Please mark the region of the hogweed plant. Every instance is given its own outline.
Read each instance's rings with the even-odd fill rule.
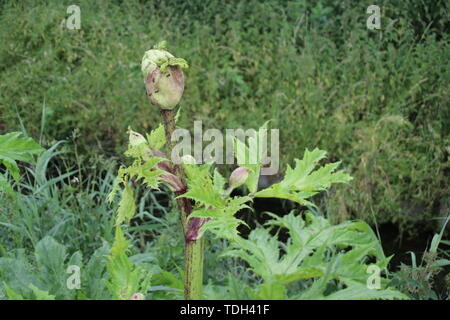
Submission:
[[[388,280],[380,274],[385,271],[390,258],[385,257],[379,241],[368,225],[363,222],[348,222],[338,225],[332,225],[324,218],[307,211],[303,217],[291,213],[283,217],[272,215],[265,228],[255,228],[246,239],[238,233],[238,227],[246,223],[235,216],[241,209],[248,209],[254,198],[275,198],[286,199],[308,207],[315,207],[310,198],[338,183],[347,183],[353,178],[338,168],[339,162],[319,166],[319,162],[326,157],[326,152],[318,149],[306,150],[302,160],[296,159],[294,167],[288,166],[282,181],[258,191],[258,182],[264,160],[261,148],[256,148],[265,137],[260,132],[246,141],[233,138],[233,150],[238,166],[227,180],[213,162],[198,165],[192,156],[172,154],[175,144],[172,138],[178,116],[174,113],[184,91],[184,75],[182,70],[188,67],[186,60],[174,57],[162,44],[145,53],[142,66],[148,98],[162,116],[162,124],[145,136],[129,129],[129,145],[125,155],[133,159],[131,166],[120,168],[108,201],[113,200],[117,192],[121,193],[116,220],[116,232],[118,244],[114,245],[116,255],[124,252],[126,244],[120,226],[130,221],[136,211],[135,196],[131,182],[140,183],[151,189],[157,189],[163,183],[173,192],[178,208],[185,244],[184,299],[228,298],[203,292],[203,264],[206,232],[228,241],[231,249],[223,253],[224,257],[230,256],[239,258],[245,261],[260,283],[257,289],[248,289],[247,297],[258,299],[284,299],[288,297],[302,299],[349,299],[406,298],[402,293],[386,287]],[[132,289],[126,291],[125,298],[132,295],[134,290],[146,290],[136,282],[142,277],[134,270]],[[290,294],[290,285],[302,280],[304,289]],[[233,196],[232,190],[244,185],[248,191],[247,195]],[[277,232],[285,228],[289,235],[288,241],[279,241]],[[368,273],[369,266],[374,266],[374,274]],[[375,284],[370,286],[370,275]],[[274,236],[270,229],[278,230]],[[129,264],[123,263],[129,269],[133,269]]]

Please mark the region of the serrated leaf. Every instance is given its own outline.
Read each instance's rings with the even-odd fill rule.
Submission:
[[[210,207],[217,208],[223,208],[226,202],[222,199],[222,195],[218,192],[214,186],[210,173],[211,164],[205,164],[200,166],[185,166],[187,179],[188,191],[179,197],[183,197],[191,199],[197,202],[198,206]]]
[[[3,283],[3,284],[5,291],[6,294],[9,300],[24,300],[24,297],[16,292],[12,289],[5,283]]]
[[[147,140],[148,144],[151,148],[159,150],[160,149],[165,145],[166,141],[164,128],[162,124],[159,124],[159,125],[156,129],[152,130],[150,134],[147,134]]]
[[[294,170],[288,165],[284,179],[279,183],[273,185],[256,193],[254,197],[276,197],[290,200],[306,206],[314,206],[312,203],[306,200],[319,192],[329,188],[332,184],[349,182],[352,178],[347,174],[342,171],[335,171],[341,162],[331,163],[319,168],[314,171],[314,169],[325,156],[327,152],[317,149],[310,151],[307,149],[302,160],[295,159],[295,165]]]
[[[338,291],[329,295],[324,298],[327,300],[373,300],[377,299],[390,300],[398,299],[403,300],[409,300],[409,297],[402,293],[396,290],[390,289],[385,289],[379,290],[366,288],[368,287],[364,285],[359,283],[354,283],[346,288]]]
[[[255,297],[254,298],[258,300],[285,300],[286,298],[286,288],[281,282],[277,281],[268,281],[259,286],[258,291]]]
[[[300,280],[308,279],[318,277],[320,277],[324,275],[324,271],[320,268],[308,267],[303,267],[301,268],[300,268],[296,271],[290,274],[283,274],[275,275],[274,278],[286,284],[292,282]]]
[[[51,237],[47,236],[38,242],[35,248],[35,255],[36,263],[39,274],[39,278],[42,282],[42,286],[37,283],[33,283],[55,295],[62,298],[68,299],[72,298],[73,292],[67,288],[66,280],[67,280],[66,268],[67,250],[65,246]]]
[[[4,135],[0,135],[0,161],[7,169],[16,182],[18,183],[20,178],[19,169],[16,160],[29,162],[33,162],[33,158],[32,155],[37,155],[43,152],[45,150],[32,139],[25,137],[21,137],[21,132],[14,132]]]
[[[108,194],[107,199],[109,203],[113,203],[111,202],[113,201],[115,196],[119,190],[120,188],[120,184],[124,183],[124,177],[127,172],[127,171],[125,168],[121,167],[120,169],[119,167],[118,173],[113,183],[113,187],[110,193]]]
[[[37,243],[35,250],[35,255],[38,267],[43,277],[45,277],[53,273],[64,274],[65,272],[64,262],[67,257],[67,251],[65,246],[57,242],[54,238],[47,236]]]
[[[281,184],[284,186],[296,185],[297,181],[306,178],[314,169],[318,164],[320,160],[324,159],[326,155],[326,151],[320,150],[316,148],[312,152],[306,149],[302,160],[296,159],[294,160],[296,164],[294,170],[288,166],[287,170],[286,175]]]
[[[135,201],[133,189],[127,183],[122,191],[121,198],[121,199],[119,203],[117,215],[116,220],[116,224],[117,226],[121,224],[125,221],[129,222],[134,215],[136,210],[136,206]]]
[[[304,191],[294,192],[291,190],[283,188],[280,184],[275,184],[268,188],[257,192],[254,197],[265,198],[276,198],[285,199],[296,202],[304,206],[316,207],[314,206],[316,205],[306,199],[313,196],[318,193],[310,191],[306,192]]]
[[[111,297],[107,290],[106,283],[108,275],[106,271],[106,265],[108,260],[107,256],[110,251],[110,245],[105,241],[102,246],[95,251],[91,256],[88,263],[84,265],[81,274],[81,278],[82,292],[85,300],[102,300],[111,299]]]
[[[202,209],[197,209],[191,212],[191,213],[189,216],[189,218],[195,218],[193,217],[200,218],[209,218],[213,219],[218,218],[221,216],[221,209],[210,209],[200,208]]]
[[[314,283],[297,297],[307,299],[324,299],[329,281],[335,280],[351,288],[355,283],[366,287],[367,275],[368,257],[376,258],[376,264],[381,270],[387,266],[389,259],[385,257],[381,247],[374,233],[367,224],[360,222],[347,222],[340,225],[332,225],[324,218],[307,213],[305,220],[291,213],[282,217],[271,214],[272,218],[266,225],[272,228],[277,227],[286,228],[290,237],[285,243],[278,240],[278,235],[272,236],[268,229],[257,228],[250,233],[247,239],[240,238],[232,239],[236,248],[224,253],[230,256],[238,257],[246,261],[252,270],[266,282],[275,280],[285,284],[296,281],[314,278]],[[380,290],[375,293],[365,293],[359,296],[352,296],[353,291],[344,292],[342,296],[348,293],[349,297],[362,298],[382,298],[403,297],[399,292],[390,289],[385,291]],[[387,282],[383,277],[381,283],[385,286]]]
[[[33,161],[32,155],[37,155],[43,152],[45,150],[32,139],[27,137],[21,137],[21,132],[14,132],[3,135],[0,135],[0,160],[6,160],[9,162],[16,160],[29,162]]]
[[[221,175],[217,168],[215,168],[214,171],[213,181],[215,190],[220,194],[224,194],[225,190],[226,179]]]
[[[120,226],[116,226],[115,240],[111,249],[111,255],[108,257],[107,270],[110,277],[106,284],[107,287],[111,294],[115,299],[126,300],[130,299],[133,294],[141,291],[146,292],[149,286],[150,274],[145,274],[145,272],[133,264],[126,253],[127,248],[129,243],[125,238],[121,229]]]
[[[115,236],[112,248],[110,250],[112,256],[117,256],[121,254],[125,254],[127,249],[130,243],[126,240],[124,235],[120,227],[121,226],[116,226],[115,235]]]
[[[55,300],[55,296],[50,294],[46,291],[40,289],[35,286],[36,285],[30,284],[29,287],[33,292],[35,296],[36,300]]]
[[[242,224],[248,226],[245,222],[235,217],[235,214],[240,210],[246,208],[251,209],[245,204],[253,199],[247,196],[245,197],[240,197],[228,198],[224,207],[215,209],[211,208],[207,209],[203,208],[197,209],[192,212],[189,217],[190,218],[194,217],[207,219],[211,219],[202,226],[200,230],[200,235],[201,235],[208,230],[212,231],[217,237],[230,239],[231,238],[235,238],[238,236],[237,227]]]

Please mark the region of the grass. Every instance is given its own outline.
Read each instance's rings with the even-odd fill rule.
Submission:
[[[17,248],[29,248],[34,246],[46,235],[52,236],[58,241],[68,244],[70,250],[79,249],[87,253],[92,253],[103,240],[110,240],[112,235],[110,229],[113,223],[111,217],[113,210],[105,203],[104,198],[111,188],[114,177],[114,166],[100,167],[85,177],[72,165],[64,166],[65,162],[63,155],[69,153],[64,148],[63,143],[59,142],[54,145],[39,157],[34,168],[28,166],[21,182],[17,187],[17,194],[14,199],[3,193],[0,220],[0,225],[2,229],[2,242]]]

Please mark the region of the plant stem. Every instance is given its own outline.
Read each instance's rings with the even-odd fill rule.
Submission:
[[[172,150],[174,149],[175,145],[171,138],[176,126],[175,122],[174,111],[172,110],[161,110],[165,132],[166,142],[169,147],[168,157],[172,158]],[[180,213],[180,218],[184,231],[186,231],[186,225],[187,217],[191,211],[191,203],[185,198],[178,198],[177,203]],[[186,186],[186,177],[183,169],[180,164],[180,159],[172,159],[178,161],[172,161],[173,163],[174,174],[175,174],[184,186]],[[178,196],[186,192],[186,187],[185,190],[180,191],[175,194]]]
[[[203,237],[197,240],[191,240],[186,237],[189,228],[188,217],[192,209],[192,205],[189,199],[185,198],[177,198],[177,204],[180,214],[180,218],[183,230],[185,241],[185,268],[184,291],[184,296],[186,300],[197,300],[202,298],[203,273],[204,241]],[[175,145],[171,138],[176,126],[174,112],[173,110],[161,110],[165,130],[166,142],[169,147],[169,157],[173,156],[178,157],[178,155],[172,155],[172,150],[174,149]],[[185,187],[182,191],[176,192],[177,196],[181,195],[187,191],[186,177],[183,169],[180,163],[179,159],[173,159],[172,157],[173,163],[174,173]]]
[[[186,300],[198,300],[202,298],[203,272],[204,246],[204,239],[203,237],[197,240],[185,241],[185,279],[184,294]]]

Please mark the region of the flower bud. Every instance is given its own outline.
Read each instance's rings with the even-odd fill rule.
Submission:
[[[230,176],[229,183],[229,189],[234,189],[244,184],[248,178],[250,170],[249,168],[245,167],[239,167],[233,171]]]
[[[141,65],[141,70],[144,76],[144,79],[157,68],[159,67],[158,64],[159,64],[170,58],[175,58],[172,54],[165,50],[162,50],[153,49],[146,51],[143,57]]]
[[[181,157],[181,160],[183,164],[194,165],[196,164],[196,162],[195,158],[190,155],[185,155]]]
[[[184,90],[184,76],[182,68],[187,68],[187,63],[184,59],[176,58],[166,50],[160,49],[152,49],[147,51],[144,55],[141,66],[141,69],[144,75],[145,82],[147,93],[151,103],[163,109],[169,110],[174,108],[179,102]]]
[[[146,84],[147,94],[152,104],[161,108],[161,109],[168,110],[174,109],[181,99],[184,89],[184,75],[180,67],[176,67],[170,66],[167,72],[161,73],[159,66],[151,73],[147,76]]]
[[[144,300],[145,298],[145,296],[141,293],[136,293],[132,295],[130,299],[131,300]]]
[[[146,139],[140,134],[131,130],[129,130],[129,142],[131,146],[136,146],[138,145],[146,142]]]

